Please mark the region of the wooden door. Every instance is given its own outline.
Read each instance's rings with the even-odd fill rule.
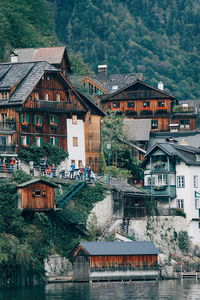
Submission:
[[[85,258],[84,256],[77,256],[76,260],[73,265],[74,279],[76,281],[89,281],[89,263]]]

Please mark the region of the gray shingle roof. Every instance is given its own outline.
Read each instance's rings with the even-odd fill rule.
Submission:
[[[112,189],[124,194],[131,194],[133,196],[140,196],[138,195],[144,196],[148,196],[148,194],[147,192],[137,188],[136,187],[129,184],[125,181],[119,180],[121,181],[112,179],[109,184],[109,187]]]
[[[34,180],[30,180],[18,185],[17,188],[19,188],[27,186],[34,183],[40,182],[47,185],[57,188],[58,188],[58,184],[57,186],[56,184],[43,179],[32,179]]]
[[[82,245],[87,252],[92,256],[97,255],[149,255],[156,255],[159,253],[158,251],[152,242],[145,241],[141,241],[139,242],[81,242],[80,245]]]
[[[176,157],[183,161],[188,165],[195,165],[200,166],[200,162],[196,161],[196,154],[200,155],[200,149],[190,146],[186,146],[174,144],[166,143],[157,143],[149,150],[145,156],[146,157],[148,157],[149,153],[150,153],[157,147],[158,147],[168,154],[168,155]]]
[[[16,63],[0,64],[0,90],[5,90],[5,88],[9,89],[13,87],[18,86],[11,95],[9,101],[5,101],[8,103],[20,102],[24,102],[27,98],[46,70],[47,71],[59,71],[55,67],[44,61],[43,62],[21,63]],[[4,100],[1,104],[6,104]]]
[[[44,48],[26,48],[16,49],[15,48],[14,53],[18,54],[18,62],[29,62],[42,61],[46,61],[51,64],[60,64],[64,55],[65,47],[48,47]]]

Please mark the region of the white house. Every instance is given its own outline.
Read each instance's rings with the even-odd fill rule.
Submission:
[[[156,200],[161,213],[167,209],[176,214],[183,212],[186,214],[186,220],[188,221],[189,235],[191,236],[193,244],[200,244],[200,149],[189,146],[167,143],[157,143],[148,151],[142,164],[144,171],[144,188],[151,193],[151,195]]]

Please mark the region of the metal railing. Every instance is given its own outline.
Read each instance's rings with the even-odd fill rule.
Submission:
[[[16,128],[16,122],[12,121],[7,121],[5,122],[0,122],[0,131],[14,131]]]

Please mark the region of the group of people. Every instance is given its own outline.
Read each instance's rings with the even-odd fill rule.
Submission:
[[[0,159],[0,171],[4,173],[13,173],[15,170],[19,170],[21,168],[21,164],[20,160],[17,159],[13,157],[12,158],[8,158],[4,157],[3,159]]]
[[[69,179],[75,179],[75,178],[87,180],[94,179],[94,172],[93,174],[92,170],[90,166],[85,166],[85,168],[82,164],[78,169],[76,169],[74,164],[73,164],[70,166]]]

